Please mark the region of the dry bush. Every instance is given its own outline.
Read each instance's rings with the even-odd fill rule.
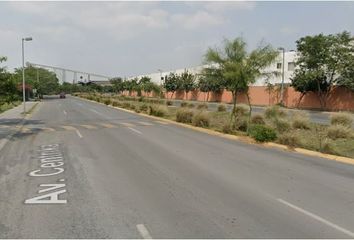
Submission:
[[[259,114],[257,114],[251,117],[251,123],[254,124],[265,124],[265,122],[263,116]]]
[[[187,107],[188,103],[183,101],[182,101],[180,106],[183,107]]]
[[[194,126],[203,127],[209,127],[210,123],[210,117],[207,112],[201,111],[194,115],[192,122]]]
[[[274,124],[273,122],[274,126],[279,133],[282,133],[290,130],[291,129],[291,125],[288,120],[279,118],[280,119],[275,119]]]
[[[140,106],[140,111],[145,112],[145,113],[148,112],[148,108],[149,110],[147,103],[146,105],[145,103]]]
[[[189,103],[188,102],[187,107],[192,108],[196,107],[195,106],[193,103]]]
[[[218,105],[217,111],[220,112],[225,112],[226,110],[226,106],[222,104]]]
[[[342,113],[336,113],[331,116],[331,124],[334,125],[341,125],[346,126],[351,128],[353,122],[352,115],[348,113],[340,112]]]
[[[301,113],[297,113],[293,115],[293,118],[292,125],[294,129],[310,129],[311,127],[310,121],[308,115],[309,114]]]
[[[289,133],[285,133],[278,136],[278,139],[279,143],[290,146],[291,147],[295,147],[299,145],[300,141],[299,137],[294,134],[290,132]]]
[[[179,108],[177,111],[176,116],[176,120],[177,122],[188,123],[192,123],[193,115],[194,117],[194,112],[192,110],[185,108]]]
[[[167,115],[168,114],[168,110],[166,106],[160,105],[153,105],[149,106],[149,114],[155,116],[162,117]]]
[[[333,140],[341,138],[347,139],[351,137],[352,135],[351,129],[349,127],[342,125],[332,125],[328,127],[327,132],[327,136]]]
[[[268,119],[273,119],[282,118],[287,116],[287,114],[284,109],[280,108],[279,106],[273,105],[274,106],[267,107],[264,113],[265,117]]]
[[[206,103],[202,103],[197,105],[197,109],[202,110],[207,110],[208,109],[208,105]]]

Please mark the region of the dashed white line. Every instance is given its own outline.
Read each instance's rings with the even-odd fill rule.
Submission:
[[[77,134],[80,138],[84,138],[83,137],[78,129],[75,130]]]
[[[152,238],[146,227],[145,228],[144,224],[140,224],[136,225],[137,229],[139,232],[143,239],[152,239]]]
[[[63,112],[66,116],[67,114],[67,113],[64,109]]]
[[[306,210],[290,203],[282,199],[278,199],[276,200],[283,204],[306,215],[314,219],[343,233],[351,237],[352,238],[354,238],[354,233],[333,223],[321,217]]]
[[[142,132],[140,132],[140,131],[135,129],[131,127],[129,127],[127,128],[139,134],[142,134]]]

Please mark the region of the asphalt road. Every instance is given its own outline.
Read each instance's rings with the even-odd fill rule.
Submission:
[[[65,99],[48,99],[42,102],[22,130],[0,151],[0,238],[237,238],[354,238],[354,166],[314,157],[241,143],[150,119],[83,100],[69,97]]]

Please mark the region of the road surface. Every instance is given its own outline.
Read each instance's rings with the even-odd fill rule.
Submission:
[[[232,141],[126,112],[76,98],[69,97],[65,99],[45,99],[27,121],[25,127],[8,142],[0,153],[0,238],[354,238],[354,166],[323,159]]]

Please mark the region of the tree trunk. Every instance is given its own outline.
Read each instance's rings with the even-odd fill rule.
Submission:
[[[237,99],[237,91],[232,91],[233,105],[232,112],[230,116],[230,124],[234,118],[235,120],[236,118],[235,111]]]
[[[301,93],[299,100],[297,104],[297,108],[299,108],[301,102],[306,93],[305,91],[305,93]]]
[[[209,102],[209,94],[210,92],[208,90],[207,95],[207,100],[205,101]]]
[[[247,98],[249,107],[249,114],[248,118],[247,131],[247,135],[249,132],[249,128],[251,120],[252,108],[250,100],[249,92],[247,89],[246,94]]]

